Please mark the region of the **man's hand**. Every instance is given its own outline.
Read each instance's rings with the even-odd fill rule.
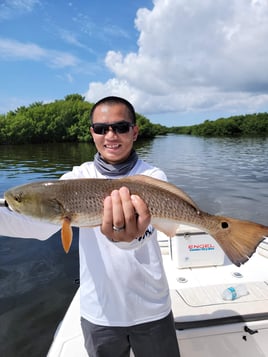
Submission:
[[[104,203],[104,210],[101,230],[103,234],[113,241],[121,241],[130,242],[138,237],[143,236],[150,222],[151,216],[148,208],[144,201],[138,195],[130,195],[129,191],[126,187],[122,187],[118,190],[112,191],[111,195],[105,198]]]

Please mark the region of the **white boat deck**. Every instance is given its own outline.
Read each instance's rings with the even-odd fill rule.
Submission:
[[[229,263],[225,257],[224,265],[214,266],[178,269],[172,260],[169,251],[169,242],[160,235],[160,244],[163,255],[163,260],[169,284],[172,301],[172,308],[175,320],[178,340],[182,357],[216,357],[226,356],[226,352],[232,357],[268,357],[268,258],[266,257],[268,244],[266,240],[249,261],[239,268]],[[69,357],[73,356],[86,357],[86,353],[83,346],[83,339],[80,324],[79,299],[79,290],[78,290],[57,332],[56,337],[48,354],[49,357]],[[234,301],[229,302],[222,299],[222,293],[226,287],[245,283],[249,294]]]

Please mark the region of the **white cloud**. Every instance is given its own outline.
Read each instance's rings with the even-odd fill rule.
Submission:
[[[227,113],[239,110],[248,111],[257,111],[259,107],[268,105],[268,27],[268,0],[205,0],[154,0],[153,10],[139,9],[135,21],[135,25],[139,32],[138,51],[124,54],[110,50],[106,55],[105,62],[107,67],[112,73],[112,78],[105,83],[98,82],[90,83],[88,91],[85,95],[88,100],[94,101],[107,94],[114,94],[121,95],[131,100],[138,111],[146,114],[169,111],[180,112],[223,110]]]
[[[63,29],[59,29],[60,37],[66,42],[72,45],[79,47],[84,47],[79,41],[74,33]]]
[[[5,0],[1,2],[0,7],[0,21],[2,20],[6,20],[17,16],[21,14],[22,13],[26,13],[31,12],[34,8],[36,6],[40,4],[40,0]]]
[[[7,60],[13,59],[20,60],[28,60],[41,61],[45,62],[48,66],[53,67],[60,68],[67,67],[71,67],[75,66],[79,64],[79,60],[74,56],[68,53],[64,52],[47,49],[45,49],[35,44],[31,43],[25,43],[10,39],[0,38],[0,58]]]

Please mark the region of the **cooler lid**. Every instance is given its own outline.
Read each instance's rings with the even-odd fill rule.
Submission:
[[[178,229],[176,231],[176,235],[180,235],[188,233],[197,233],[201,234],[202,233],[206,233],[207,235],[207,233],[202,231],[198,228],[192,226],[181,224],[180,224]]]

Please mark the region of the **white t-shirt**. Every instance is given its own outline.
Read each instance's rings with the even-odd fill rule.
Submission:
[[[171,311],[171,305],[168,284],[163,267],[162,258],[155,231],[143,242],[123,243],[113,243],[102,234],[99,227],[91,229],[87,228],[80,228],[79,240],[81,316],[95,324],[109,326],[129,326],[156,320],[163,318]],[[74,167],[72,171],[63,175],[61,179],[88,178],[105,178],[96,169],[93,162],[87,162],[78,167]],[[165,180],[166,176],[163,172],[139,159],[133,169],[129,172],[129,176],[137,174],[142,174]],[[131,249],[124,249],[129,245]]]
[[[113,243],[102,234],[99,227],[95,228],[80,228],[79,237],[80,277],[81,316],[95,324],[109,326],[129,326],[156,320],[166,317],[171,309],[171,304],[168,284],[163,267],[162,258],[155,230],[142,241],[135,240],[130,243]],[[20,215],[5,208],[0,208],[0,235],[12,237],[46,239],[58,231],[61,227]],[[87,162],[79,166],[74,167],[72,171],[63,175],[60,179],[91,178],[105,178],[96,169],[93,162]],[[142,174],[165,180],[166,176],[161,170],[150,165],[139,159],[133,169],[129,172],[129,176],[137,174]]]

